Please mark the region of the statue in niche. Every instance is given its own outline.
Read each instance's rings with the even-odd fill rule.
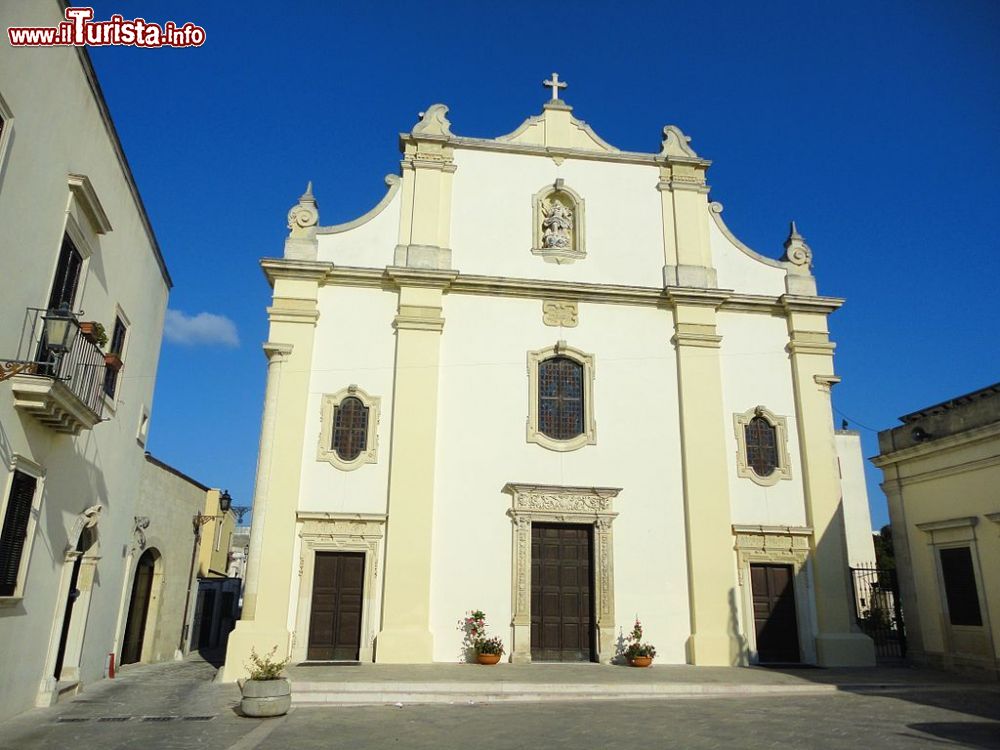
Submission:
[[[542,249],[573,249],[573,210],[561,200],[557,194],[543,202],[542,209]]]

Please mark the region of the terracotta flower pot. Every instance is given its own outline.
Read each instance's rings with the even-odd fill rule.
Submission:
[[[242,686],[242,699],[240,705],[241,712],[247,717],[270,717],[281,716],[287,713],[291,705],[290,684],[286,678],[271,680],[246,680]]]
[[[477,662],[482,665],[494,665],[500,662],[501,654],[487,654],[479,653],[477,656]]]
[[[123,365],[123,363],[119,355],[115,354],[105,354],[104,358],[106,365],[117,371],[121,369]]]
[[[653,657],[649,656],[636,656],[629,659],[630,666],[635,667],[649,667],[653,661]]]

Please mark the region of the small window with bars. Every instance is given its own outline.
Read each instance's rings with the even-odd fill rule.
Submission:
[[[110,398],[115,398],[118,387],[120,372],[123,365],[122,356],[124,352],[127,330],[127,326],[120,316],[116,316],[114,328],[105,357],[105,368],[103,388],[104,393]]]
[[[756,416],[745,426],[746,456],[747,465],[760,477],[768,477],[775,471],[779,464],[777,440],[777,428],[762,416]]]
[[[538,366],[538,428],[541,433],[556,440],[568,440],[576,437],[584,432],[584,366],[568,357],[558,356],[541,361]]]
[[[347,396],[334,409],[332,443],[331,447],[340,459],[347,462],[356,460],[367,447],[369,408],[358,398],[354,396]]]
[[[17,595],[22,565],[27,563],[28,531],[38,481],[36,477],[15,469],[4,513],[2,529],[0,529],[0,596],[8,597]]]

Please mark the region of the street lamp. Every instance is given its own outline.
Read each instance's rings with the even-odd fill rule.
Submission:
[[[67,306],[64,302],[58,309],[50,310],[43,316],[46,346],[50,350],[56,353],[63,354],[69,350],[79,329],[75,319]]]
[[[224,490],[220,496],[219,501],[219,508],[223,514],[228,513],[231,507],[232,499],[228,491],[229,490]]]

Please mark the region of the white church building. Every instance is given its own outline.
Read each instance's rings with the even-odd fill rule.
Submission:
[[[844,300],[817,294],[810,249],[793,225],[780,260],[756,253],[733,236],[709,195],[705,161],[676,126],[665,127],[659,153],[623,152],[600,138],[559,96],[563,83],[553,74],[551,100],[507,136],[480,138],[453,134],[446,105],[434,104],[401,139],[401,174],[387,176],[388,193],[370,212],[345,224],[322,226],[311,186],[291,210],[284,256],[261,261],[274,295],[269,314],[268,368],[243,615],[229,641],[225,679],[241,677],[251,647],[287,653],[293,661],[455,662],[464,658],[459,620],[471,609],[483,609],[513,662],[613,660],[637,615],[661,662],[712,665],[801,662],[826,666],[874,664],[873,645],[855,626],[845,517],[871,539],[865,487],[845,494],[842,473],[859,476],[860,442],[835,437],[830,393],[836,377],[826,319]]]

